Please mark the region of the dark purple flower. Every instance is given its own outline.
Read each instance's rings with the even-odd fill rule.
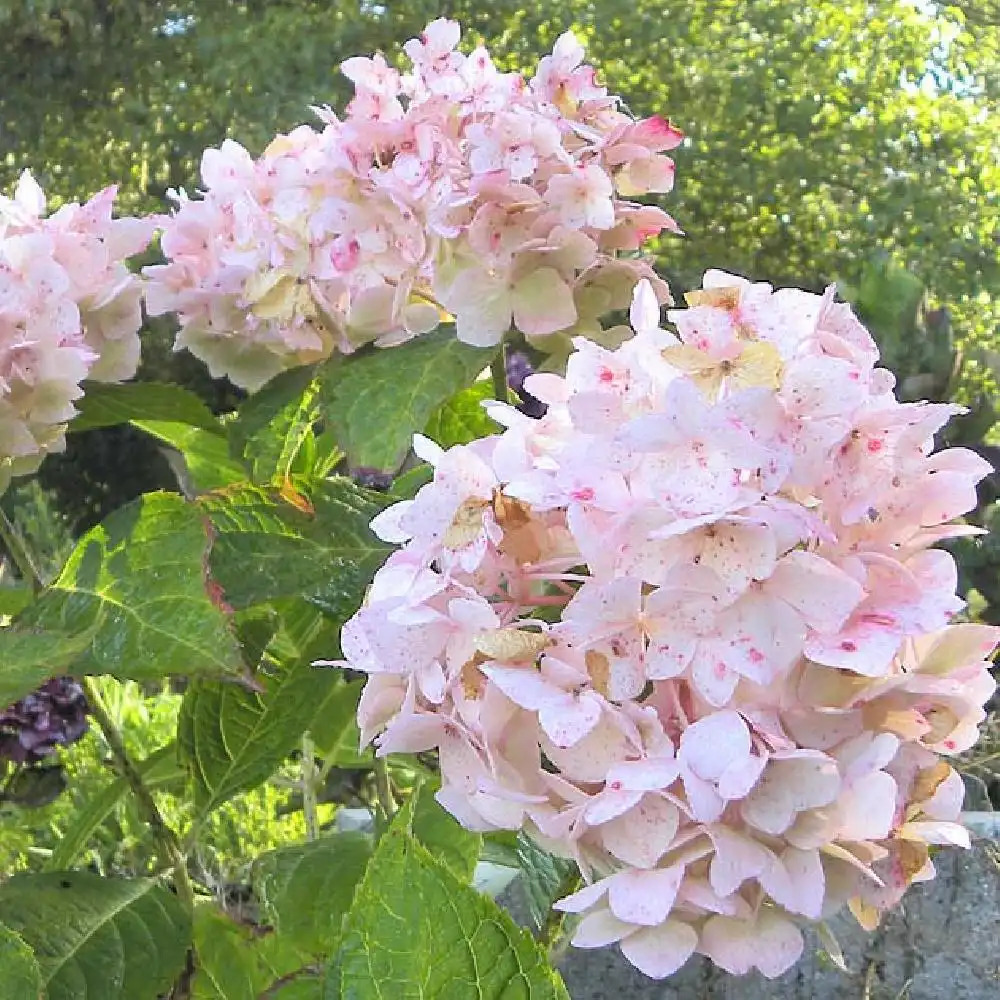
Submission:
[[[527,416],[537,419],[543,417],[547,410],[547,406],[535,397],[525,391],[523,385],[526,378],[534,372],[534,368],[528,356],[521,352],[511,352],[506,359],[506,373],[508,386],[521,397],[521,402],[516,408]]]
[[[88,707],[83,690],[76,680],[64,677],[51,680],[21,700],[0,711],[0,760],[5,759],[17,764],[32,764],[44,759],[54,753],[57,747],[69,745],[81,739],[88,729]]]

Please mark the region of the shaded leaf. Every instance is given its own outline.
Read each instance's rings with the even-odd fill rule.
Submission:
[[[268,852],[258,857],[253,869],[254,891],[268,917],[280,935],[291,940],[299,947],[317,956],[331,956],[339,941],[342,921],[351,905],[356,885],[363,875],[372,851],[370,837],[352,832],[321,837],[317,840]]]
[[[152,880],[103,878],[84,871],[14,876],[0,886],[0,920],[23,937],[36,956],[48,1000],[154,1000],[170,988],[182,969],[191,939],[191,921],[177,897]]]
[[[554,856],[545,851],[524,834],[518,833],[516,845],[517,861],[522,873],[521,878],[531,918],[538,928],[545,923],[554,901],[570,892],[575,884],[577,869],[572,861]]]
[[[70,425],[70,431],[81,431],[141,420],[181,423],[219,433],[219,421],[197,395],[188,390],[172,384],[149,382],[134,382],[122,384],[88,383],[84,397],[76,403],[79,413]]]
[[[41,1000],[43,987],[39,966],[31,950],[19,935],[5,926],[0,925],[0,974],[3,984],[3,995],[9,1000]]]
[[[412,834],[436,859],[446,864],[460,880],[467,883],[471,881],[482,848],[482,837],[465,829],[439,805],[434,796],[435,788],[431,783],[423,783],[416,792],[412,807]]]
[[[207,813],[239,792],[256,786],[268,778],[296,748],[317,707],[329,694],[335,678],[307,664],[296,663],[286,666],[274,665],[257,673],[256,679],[262,690],[255,692],[231,684],[193,683],[185,693],[178,720],[178,742],[181,760],[194,778],[196,804],[201,815]]]
[[[444,325],[437,330],[391,349],[369,349],[345,359],[338,358],[320,368],[322,408],[352,466],[391,472],[399,467],[411,446],[413,434],[424,429],[435,410],[490,364],[499,348],[475,348],[457,341],[452,325]]]
[[[324,766],[342,768],[371,767],[374,757],[371,747],[360,750],[360,732],[356,719],[357,705],[366,681],[359,679],[341,684],[327,702],[323,712],[316,715],[311,731],[318,752],[324,759]]]

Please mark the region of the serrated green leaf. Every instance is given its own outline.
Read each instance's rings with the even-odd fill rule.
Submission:
[[[3,983],[3,996],[9,1000],[40,1000],[43,996],[43,986],[40,969],[32,951],[20,936],[5,926],[0,925],[0,979]]]
[[[543,850],[522,832],[517,835],[516,851],[518,864],[531,918],[537,927],[542,927],[549,915],[554,901],[572,891],[577,873],[576,865],[572,861],[554,856]]]
[[[240,406],[237,419],[228,426],[231,452],[246,464],[253,482],[263,484],[288,478],[293,470],[293,464],[302,446],[313,433],[313,427],[321,415],[318,400],[319,386],[313,366],[282,372]]]
[[[434,796],[435,789],[431,783],[423,783],[416,792],[412,806],[412,833],[436,859],[447,865],[458,878],[465,883],[470,882],[480,855],[482,840],[481,836],[465,829],[439,805]]]
[[[245,469],[230,457],[228,441],[218,428],[211,432],[182,423],[150,420],[133,420],[134,425],[180,453],[184,460],[184,468],[174,469],[186,493],[201,492],[221,488],[246,479]]]
[[[327,974],[326,1000],[570,1000],[558,973],[549,966],[538,944],[492,901],[461,882],[446,865],[436,859],[411,835],[412,810],[407,804],[380,842],[357,891],[345,924],[343,943]]]
[[[83,809],[73,816],[60,838],[45,866],[46,871],[57,871],[70,868],[85,847],[93,834],[109,816],[117,804],[129,792],[129,785],[125,778],[118,778],[89,797]],[[170,785],[185,776],[178,760],[176,744],[171,743],[155,751],[143,760],[136,763],[136,767],[149,788],[154,790]]]
[[[189,677],[236,675],[243,669],[239,647],[204,575],[209,540],[200,511],[175,494],[149,494],[120,509],[81,538],[58,578],[8,627],[0,630],[0,695],[7,701],[25,694],[47,678],[63,674],[111,674],[123,679],[148,680],[178,673]]]
[[[197,395],[176,385],[151,382],[135,382],[122,384],[88,383],[84,397],[76,404],[79,412],[70,425],[70,431],[82,431],[140,420],[165,421],[185,424],[218,433],[219,421]]]
[[[499,433],[504,429],[490,418],[482,405],[482,401],[494,399],[492,382],[483,380],[458,392],[445,402],[433,413],[424,430],[424,434],[445,448],[467,443],[480,438]]]
[[[314,484],[298,484],[294,505],[278,487],[239,486],[203,496],[198,502],[211,520],[216,536],[211,557],[212,573],[230,605],[239,608],[286,597],[317,597],[329,615],[347,617],[360,605],[368,583],[391,549],[370,531],[369,521],[390,502],[385,496],[364,490],[345,478],[339,477]]]
[[[314,841],[265,853],[254,864],[252,877],[255,894],[279,934],[314,955],[327,957],[333,953],[339,942],[343,918],[351,905],[355,887],[361,878],[372,852],[370,837],[352,832],[321,837]]]
[[[451,324],[389,350],[369,349],[344,359],[340,357],[318,369],[321,383],[320,401],[324,413],[352,467],[392,472],[399,467],[411,445],[413,433],[422,431],[436,409],[446,400],[471,382],[496,356],[498,348],[477,348],[458,342]]]
[[[191,939],[191,920],[176,896],[152,880],[103,878],[86,872],[63,872],[43,874],[17,875],[0,885],[0,921],[23,937],[36,956],[48,1000],[154,1000],[170,988],[181,971]]]
[[[194,936],[196,955],[196,971],[191,984],[191,1000],[258,1000],[262,997],[280,1000],[321,1000],[319,969],[309,967],[309,956],[283,935],[237,923],[210,904],[197,906],[194,923]],[[289,992],[294,985],[298,993]]]

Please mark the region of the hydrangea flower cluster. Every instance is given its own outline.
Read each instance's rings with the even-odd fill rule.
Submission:
[[[12,705],[0,710],[0,761],[10,761],[16,764],[35,764],[54,754],[59,746],[68,746],[82,739],[88,729],[88,706],[82,687],[74,678],[64,677],[48,681],[38,689]]]
[[[66,204],[45,218],[46,196],[29,172],[23,173],[11,198],[0,196],[0,489],[14,476],[34,471],[47,453],[63,450],[66,423],[77,413],[72,403],[84,394],[79,384],[85,379],[116,382],[135,374],[140,355],[141,285],[123,261],[147,247],[154,230],[154,222],[131,218],[111,219],[116,188],[109,187],[84,204]]]
[[[552,334],[570,332],[619,343],[622,330],[604,331],[599,320],[613,310],[627,308],[634,283],[645,275],[665,302],[668,290],[636,252],[650,237],[677,226],[663,210],[626,199],[672,189],[674,164],[664,153],[681,143],[681,132],[659,117],[636,121],[599,85],[573,34],[563,34],[528,83],[518,74],[499,73],[486,49],[458,53],[459,24],[441,18],[404,46],[412,70],[402,75],[381,56],[348,58],[341,67],[356,89],[342,120],[328,108],[317,109],[325,125],[321,131],[305,125],[275,139],[258,160],[230,139],[203,155],[204,198],[193,200],[180,192],[177,212],[166,221],[161,245],[169,263],[147,267],[149,312],[177,312],[182,326],[175,347],[188,349],[206,362],[211,371],[253,391],[280,371],[366,344],[392,345],[435,328],[444,315],[454,315],[461,341],[494,345],[512,325],[531,338],[543,338],[551,354],[561,346]]]
[[[974,529],[948,522],[975,506],[975,485],[989,467],[970,450],[933,451],[933,437],[958,407],[897,401],[870,335],[830,288],[822,297],[710,271],[685,308],[667,313],[676,333],[661,328],[657,298],[648,283],[638,285],[630,316],[637,334],[614,351],[578,338],[565,375],[533,374],[524,388],[549,408],[535,420],[500,402],[489,407],[504,433],[448,450],[418,438],[417,451],[436,468],[433,483],[376,517],[373,529],[401,546],[377,573],[363,606],[342,630],[343,665],[369,674],[358,711],[363,743],[375,743],[379,754],[437,750],[442,778],[439,802],[471,830],[523,829],[548,850],[576,860],[587,884],[555,905],[581,917],[573,942],[583,948],[618,943],[629,960],[649,976],[667,977],[697,951],[731,973],[782,974],[803,951],[801,927],[848,906],[867,928],[914,883],[934,876],[928,845],[969,843],[959,820],[964,785],[946,759],[972,746],[994,683],[988,668],[1000,629],[949,622],[960,609],[954,562],[933,543]]]

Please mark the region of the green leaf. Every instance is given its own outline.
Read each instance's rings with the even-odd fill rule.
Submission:
[[[320,417],[318,398],[319,386],[314,367],[291,369],[277,376],[240,406],[237,419],[229,425],[230,446],[233,454],[242,458],[246,464],[253,482],[262,484],[286,479],[291,475],[296,457],[306,441],[313,433],[313,428]]]
[[[438,408],[431,416],[424,430],[424,434],[445,448],[467,443],[480,438],[499,433],[504,429],[488,416],[481,403],[494,398],[492,382],[484,379],[458,392]]]
[[[176,385],[151,382],[134,382],[122,384],[88,383],[84,397],[76,404],[79,412],[70,425],[70,431],[81,431],[143,420],[181,423],[219,433],[219,421],[197,395]]]
[[[392,483],[391,494],[396,500],[412,499],[420,488],[433,480],[435,470],[429,463],[420,463],[397,477]]]
[[[364,490],[345,478],[339,477],[311,485],[296,484],[295,493],[275,487],[240,486],[204,496],[197,501],[210,518],[216,535],[211,557],[212,572],[230,605],[239,608],[284,597],[303,596],[320,598],[327,613],[347,619],[361,603],[366,586],[391,549],[371,532],[368,522],[390,502],[385,496]]]
[[[315,956],[330,956],[339,942],[343,918],[351,905],[356,885],[362,877],[372,852],[371,839],[361,833],[340,833],[310,842],[265,853],[255,861],[252,878],[255,894],[279,934]]]
[[[471,881],[482,848],[482,837],[464,828],[440,806],[434,797],[435,788],[430,783],[423,783],[415,794],[412,809],[412,834],[438,860],[446,864],[458,878],[466,883]]]
[[[399,467],[411,446],[413,434],[424,429],[435,410],[490,364],[499,348],[475,348],[457,341],[452,325],[446,325],[431,333],[390,349],[369,349],[345,359],[338,358],[320,368],[322,407],[353,467],[392,472]]]
[[[13,627],[0,629],[0,653],[2,657],[0,669],[0,706],[7,707],[35,689],[52,676],[65,671],[61,669],[85,655],[97,633],[99,622],[95,621],[91,627],[74,636],[66,636],[33,629],[18,630]]]
[[[553,901],[573,891],[577,874],[577,867],[572,861],[554,856],[543,850],[523,833],[518,833],[516,845],[517,861],[522,873],[521,878],[531,918],[537,927],[542,927],[550,913]]]
[[[180,453],[184,460],[183,467],[175,467],[175,472],[185,493],[203,492],[227,486],[246,479],[245,469],[230,457],[227,438],[217,428],[211,432],[182,423],[150,420],[134,420],[133,424]]]
[[[177,897],[152,880],[103,878],[86,872],[62,872],[45,874],[17,875],[0,885],[0,921],[16,931],[32,949],[38,961],[48,1000],[154,1000],[170,988],[183,968],[191,937],[190,919]]]
[[[549,966],[539,945],[493,902],[461,882],[445,864],[435,859],[411,834],[412,807],[408,804],[383,836],[359,886],[345,924],[343,944],[327,975],[327,1000],[570,1000],[558,973]]]
[[[31,950],[19,935],[5,926],[0,925],[0,979],[3,983],[3,996],[9,1000],[41,1000],[43,985],[39,966]]]
[[[210,904],[197,906],[194,922],[196,970],[191,986],[191,1000],[278,1000],[321,1000],[319,970],[308,967],[309,956],[281,935],[237,923]],[[300,992],[291,993],[293,986]]]
[[[0,615],[7,616],[12,616],[19,613],[30,604],[34,596],[31,586],[25,583],[0,586]]]
[[[119,801],[128,793],[129,785],[125,778],[118,778],[88,798],[86,806],[73,817],[61,836],[45,866],[45,871],[57,871],[71,867],[85,847],[93,834],[112,812]],[[147,786],[154,790],[171,785],[185,775],[178,760],[176,743],[169,743],[135,764]]]
[[[58,578],[11,626],[0,630],[0,701],[23,695],[49,677],[65,674],[109,674],[135,680],[159,679],[173,673],[191,677],[236,675],[243,669],[239,648],[204,573],[209,541],[204,520],[196,508],[175,494],[149,494],[115,512],[80,539]]]
[[[194,683],[185,692],[178,721],[179,756],[194,778],[196,806],[202,816],[239,792],[254,787],[266,780],[298,746],[302,734],[325,715],[327,705],[336,700],[344,680],[338,672],[312,666],[307,662],[269,663],[254,676],[260,690],[255,692],[232,684]]]
[[[311,731],[317,751],[324,759],[324,768],[354,768],[371,766],[373,759],[372,749],[360,750],[360,732],[356,720],[357,704],[366,681],[359,679],[342,684],[328,700],[323,714],[315,717]]]

